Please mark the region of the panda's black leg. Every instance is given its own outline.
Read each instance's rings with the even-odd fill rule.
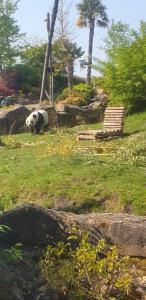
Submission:
[[[42,126],[39,122],[39,124],[36,124],[35,129],[35,134],[39,134]]]
[[[39,134],[41,130],[43,125],[43,120],[44,122],[42,114],[38,113],[39,115],[38,121],[37,122],[35,126],[36,133]]]

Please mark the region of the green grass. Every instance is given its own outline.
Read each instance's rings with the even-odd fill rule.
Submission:
[[[53,207],[75,212],[79,213],[95,211],[104,212],[128,212],[142,215],[146,214],[146,171],[145,167],[146,149],[145,141],[146,135],[146,113],[140,113],[126,118],[125,130],[126,134],[123,138],[108,141],[88,142],[76,142],[76,133],[81,129],[101,127],[102,124],[76,127],[71,129],[64,129],[52,130],[49,134],[45,134],[38,136],[31,136],[31,134],[25,134],[13,136],[2,137],[2,140],[7,146],[0,148],[0,180],[1,184],[0,193],[0,209],[5,210],[24,203],[34,203],[42,205],[46,207]]]

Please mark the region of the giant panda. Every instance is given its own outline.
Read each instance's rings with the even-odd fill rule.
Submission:
[[[33,134],[39,134],[42,128],[46,128],[48,125],[48,113],[44,110],[37,110],[39,111],[35,111],[30,114],[26,119],[26,126],[30,129]]]

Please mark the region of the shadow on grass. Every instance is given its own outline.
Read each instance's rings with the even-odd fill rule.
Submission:
[[[98,200],[94,198],[91,198],[87,199],[83,202],[79,204],[77,203],[72,204],[72,205],[67,207],[63,209],[66,212],[70,212],[78,214],[82,214],[94,212],[98,212],[99,210],[99,212],[104,210],[104,205],[107,200],[107,198],[105,198]]]
[[[137,130],[130,132],[125,132],[122,137],[125,138],[123,137],[128,137],[133,135],[136,134],[143,132],[145,132],[146,130],[146,129],[141,129],[143,130]]]

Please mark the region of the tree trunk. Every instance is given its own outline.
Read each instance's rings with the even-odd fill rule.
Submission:
[[[55,24],[58,10],[59,0],[54,0],[54,5],[52,15],[50,30],[49,35],[47,47],[46,52],[44,67],[42,80],[41,91],[40,98],[40,102],[42,102],[44,94],[46,78],[47,74],[49,59],[51,53],[52,43],[53,36]]]
[[[68,85],[69,88],[72,89],[73,83],[73,74],[74,72],[73,61],[69,61],[67,65],[67,71]]]
[[[87,84],[90,84],[91,82],[91,73],[92,63],[92,59],[93,43],[94,33],[95,23],[95,19],[91,19],[89,26],[89,41],[88,56],[88,61],[87,76]]]

